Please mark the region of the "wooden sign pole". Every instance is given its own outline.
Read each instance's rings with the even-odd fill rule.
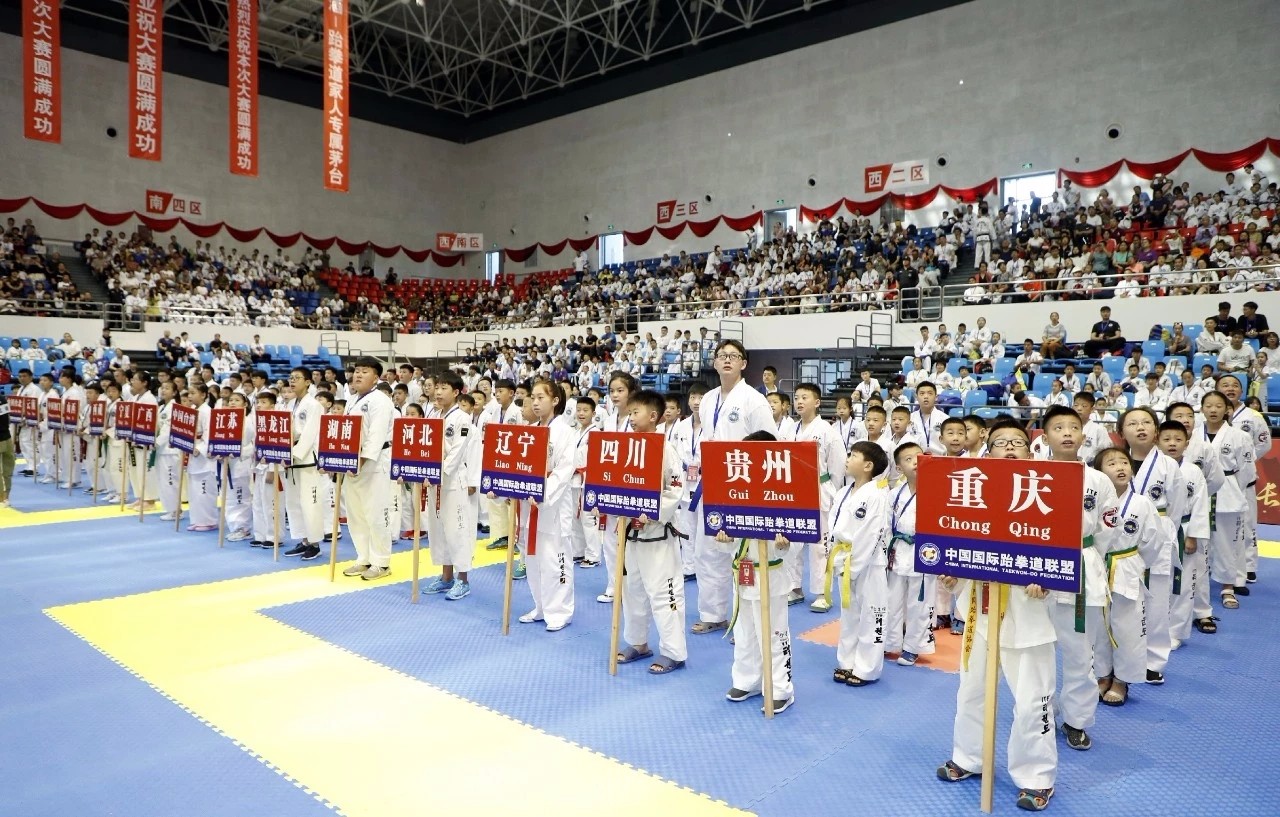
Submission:
[[[331,550],[329,566],[329,576],[330,582],[335,582],[338,547],[338,540],[341,530],[340,517],[343,474],[338,472],[336,479],[333,518],[333,529],[330,542]]]
[[[983,721],[983,772],[981,782],[981,808],[984,813],[991,813],[993,808],[995,774],[995,737],[998,701],[1000,655],[999,650],[999,634],[1003,613],[1003,584],[989,583],[986,670]],[[977,626],[977,622],[970,622],[965,626]]]
[[[274,520],[273,541],[273,561],[279,562],[279,557],[281,534],[281,508],[279,472],[280,465],[276,464],[271,471],[272,479],[273,513]]]
[[[513,583],[514,579],[514,562],[516,543],[516,533],[521,502],[513,500],[507,500],[509,507],[509,519],[507,552],[506,557],[503,601],[502,636],[509,636],[510,628]]]
[[[132,443],[127,443],[127,449],[122,456],[120,471],[120,477],[121,487],[119,499],[120,503],[120,512],[123,513],[126,509],[128,490],[129,492],[129,469],[132,467],[136,457],[135,449]]]
[[[218,538],[218,547],[223,549],[225,538],[225,525],[229,468],[226,457],[222,459],[218,467],[221,473],[221,481],[219,507]]]
[[[175,532],[180,531],[183,513],[182,510],[182,500],[186,470],[188,463],[188,456],[184,451],[179,458],[179,467],[178,484],[176,497],[175,520]],[[221,532],[220,534],[220,543],[221,541]]]
[[[147,458],[149,455],[149,450],[145,446],[142,450],[142,456],[138,464],[140,472],[140,482],[139,489],[140,493],[137,498],[138,504],[138,521],[142,524],[147,504],[145,497],[146,495],[147,473]]]
[[[420,553],[421,508],[423,492],[423,483],[413,483],[411,492],[413,505],[413,537],[411,597],[411,603],[415,604],[419,603]]]
[[[90,436],[90,443],[93,447],[92,489],[92,502],[95,507],[98,500],[99,482],[99,462],[101,442],[101,438],[97,438]]]
[[[761,618],[759,629],[762,653],[762,688],[764,699],[764,714],[766,719],[772,719],[774,715],[774,704],[772,666],[772,636],[770,602],[768,542],[762,539],[758,541],[759,551],[758,566],[756,573],[760,597],[760,608]],[[747,548],[746,558],[750,558],[750,552]]]
[[[630,519],[617,517],[617,551],[614,582],[615,591],[613,601],[610,644],[609,671],[610,675],[617,675],[617,659],[620,635],[622,610],[623,585],[625,578],[625,563],[626,535]]]

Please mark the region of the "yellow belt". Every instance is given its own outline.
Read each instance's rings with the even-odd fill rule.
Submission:
[[[1107,592],[1109,598],[1114,582],[1114,576],[1116,565],[1120,560],[1134,556],[1138,553],[1138,546],[1133,546],[1126,549],[1106,554],[1105,561],[1108,575]],[[1112,648],[1118,647],[1111,628],[1110,619],[1110,604],[1103,607],[1104,622]]]
[[[837,539],[828,555],[825,570],[824,599],[830,606],[836,559],[838,554],[843,553],[851,554],[852,542]],[[841,586],[842,594],[841,607],[846,608],[850,607],[852,591],[852,574],[847,564],[842,572]]]
[[[978,589],[980,584],[984,585],[988,583],[973,581],[971,587],[967,620],[965,624],[964,639],[962,655],[962,666],[964,671],[968,671],[970,654],[978,619]],[[995,626],[999,627],[1008,608],[1011,586],[1002,583],[999,587],[1001,613],[1000,620]]]

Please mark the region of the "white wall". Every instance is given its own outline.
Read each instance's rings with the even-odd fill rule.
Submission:
[[[0,63],[11,68],[0,74],[0,154],[6,158],[0,181],[0,197],[33,196],[57,205],[85,202],[106,211],[145,210],[144,190],[151,188],[203,198],[209,222],[226,221],[239,228],[265,227],[280,235],[299,231],[318,237],[337,235],[349,241],[372,241],[383,246],[401,244],[418,249],[433,246],[435,231],[469,229],[457,221],[458,201],[450,192],[463,149],[458,145],[359,120],[351,120],[350,193],[324,191],[321,111],[262,97],[259,108],[259,177],[249,179],[228,172],[228,89],[171,74],[164,76],[164,162],[154,163],[128,158],[126,109],[127,63],[62,49],[62,144],[52,145],[24,139],[21,124],[21,39],[0,34]],[[18,218],[32,217],[46,235],[78,239],[95,225],[87,216],[60,223],[30,206]],[[263,235],[253,246],[274,251],[275,245]],[[296,258],[303,252],[302,242],[285,251]],[[195,239],[181,230],[178,239],[189,245]],[[234,244],[225,233],[213,239],[216,243]],[[109,125],[119,132],[114,140],[105,135]],[[403,256],[396,268],[413,264]]]
[[[774,207],[776,200],[824,207],[843,195],[862,200],[865,165],[948,155],[947,167],[931,166],[932,182],[964,187],[997,176],[1018,175],[1027,161],[1035,170],[1092,169],[1128,155],[1139,160],[1161,160],[1191,146],[1217,151],[1234,150],[1276,131],[1277,107],[1265,80],[1280,69],[1274,34],[1280,24],[1280,4],[1270,0],[1181,0],[1076,0],[1069,2],[979,1],[681,83],[479,142],[467,150],[475,196],[468,221],[506,242],[514,225],[513,246],[580,236],[612,224],[631,231],[652,225],[658,200],[715,198],[709,212],[737,215]],[[698,239],[687,233],[673,244],[689,250],[740,244],[735,236]],[[627,257],[659,256],[672,242],[656,238]],[[1104,131],[1113,122],[1123,127],[1122,138],[1110,141]],[[1191,159],[1180,175],[1193,172]]]

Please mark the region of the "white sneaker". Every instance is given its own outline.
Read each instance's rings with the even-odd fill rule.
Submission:
[[[251,537],[249,532],[245,530],[238,530],[233,532],[226,537],[227,541],[242,541],[250,539]]]
[[[531,611],[519,617],[518,621],[525,624],[538,622],[542,620],[541,616],[537,615],[536,611]]]
[[[177,518],[173,512],[169,512],[162,515],[160,518],[161,521],[171,522],[172,521],[176,521]]]
[[[603,593],[596,597],[596,602],[610,604],[615,600],[613,594]]]
[[[9,508],[11,507],[9,500],[0,500],[0,509]]]
[[[39,484],[50,484],[54,483],[54,479],[51,477],[45,476],[47,477],[40,478],[38,481]]]
[[[370,565],[354,564],[343,571],[343,576],[353,577],[360,576],[370,568]]]
[[[1179,639],[1171,639],[1171,650],[1177,650],[1182,646],[1183,642]]]

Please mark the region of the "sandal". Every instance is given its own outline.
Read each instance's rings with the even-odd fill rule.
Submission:
[[[1227,609],[1238,609],[1240,605],[1236,596],[1234,593],[1222,593],[1221,598],[1223,607]]]
[[[1110,689],[1114,681],[1112,677],[1098,679],[1098,699],[1101,702],[1106,694]]]
[[[697,621],[691,628],[691,632],[695,634],[702,634],[728,629],[728,621],[712,622]]]
[[[1212,634],[1217,632],[1216,619],[1214,616],[1195,620],[1194,625],[1199,632],[1207,634]]]
[[[834,670],[833,677],[834,683],[843,684],[847,683],[848,678],[852,675],[851,671],[838,668]]]
[[[1125,705],[1128,695],[1128,689],[1125,685],[1122,692],[1120,686],[1113,684],[1100,699],[1102,704],[1113,707],[1119,707]]]
[[[870,684],[872,682],[859,677],[850,672],[844,682],[847,686],[858,687]]]
[[[1050,800],[1054,793],[1054,788],[1050,788],[1041,790],[1025,789],[1020,790],[1017,802],[1018,808],[1030,811],[1041,811],[1047,808]]]
[[[642,651],[633,646],[628,646],[624,649],[619,651],[617,655],[617,663],[621,665],[633,662],[653,655],[652,650],[646,646]]]
[[[981,777],[980,773],[968,771],[960,767],[951,760],[948,760],[937,769],[937,775],[939,779],[948,782],[956,782],[967,779],[971,777]]]
[[[666,656],[661,656],[653,662],[648,669],[648,673],[657,675],[666,674],[685,667],[686,661],[677,661]]]

